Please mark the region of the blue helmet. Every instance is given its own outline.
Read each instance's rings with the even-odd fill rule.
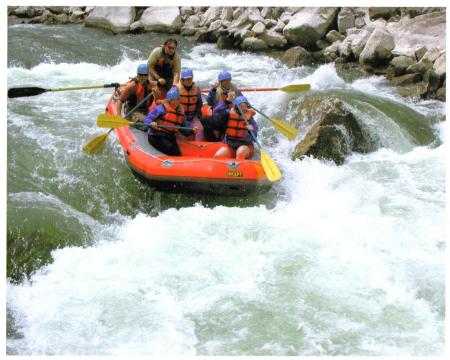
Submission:
[[[241,103],[247,103],[249,106],[249,103],[247,99],[245,99],[247,98],[243,96],[239,96],[235,98],[233,102],[234,107],[238,107]]]
[[[231,74],[227,71],[221,71],[223,72],[219,73],[218,78],[219,81],[230,80],[232,79]]]
[[[189,69],[185,69],[181,71],[181,79],[193,78],[193,70],[188,68]]]
[[[167,92],[167,99],[170,100],[180,99],[180,95],[177,88],[173,88]]]
[[[147,64],[140,64],[137,69],[137,74],[141,74],[145,75],[148,74],[148,68]]]

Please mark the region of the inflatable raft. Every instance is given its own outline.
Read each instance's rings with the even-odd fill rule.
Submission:
[[[267,191],[272,184],[267,178],[261,163],[260,154],[256,148],[252,159],[238,161],[234,158],[224,158],[216,159],[212,157],[223,143],[219,142],[206,142],[177,140],[182,156],[169,156],[162,153],[149,144],[146,132],[129,126],[124,126],[114,130],[117,137],[123,149],[126,161],[133,172],[156,189],[166,191],[201,193],[223,195],[243,195]],[[113,94],[106,107],[106,112],[117,116],[114,105],[115,101]]]

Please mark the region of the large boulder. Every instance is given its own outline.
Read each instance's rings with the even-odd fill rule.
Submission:
[[[346,156],[354,152],[366,153],[375,149],[375,145],[363,131],[360,125],[352,113],[346,108],[344,103],[338,97],[318,97],[310,96],[304,98],[300,105],[302,117],[308,119],[318,119],[311,128],[301,142],[297,144],[292,155],[292,159],[300,159],[306,156],[311,156],[318,159],[325,160],[332,160],[338,165],[343,164]]]
[[[430,49],[435,46],[440,50],[444,50],[446,46],[446,14],[444,10],[413,17],[415,18],[403,17],[397,22],[390,22],[385,25],[394,38],[395,48],[406,49],[404,48],[414,49],[418,46],[425,45]]]
[[[272,30],[268,30],[258,37],[259,38],[265,42],[269,47],[274,48],[283,48],[287,43],[287,41],[285,37],[281,34]]]
[[[394,43],[393,36],[387,31],[379,27],[378,27],[372,33],[359,57],[359,61],[362,65],[366,64],[376,66],[387,64],[388,61],[393,57],[391,52],[394,47]]]
[[[110,30],[114,33],[119,33],[128,32],[132,23],[133,23],[136,15],[135,7],[117,6],[112,7],[95,7],[86,19],[85,22],[85,26],[102,28]]]
[[[446,53],[444,52],[435,62],[433,66],[434,71],[435,71],[438,76],[443,77],[446,73]]]
[[[140,21],[143,25],[146,31],[150,31],[168,33],[179,33],[182,26],[181,15],[178,7],[172,6],[166,7],[150,7],[145,10],[142,15]]]
[[[327,7],[317,8],[308,8],[302,9],[293,15],[283,30],[283,35],[285,36],[289,43],[307,48],[312,46],[321,38],[326,34],[330,26],[335,20],[338,8]]]
[[[343,7],[340,11],[337,17],[337,22],[339,33],[344,34],[346,33],[348,29],[355,27],[355,16],[352,9],[351,8],[347,8]]]
[[[243,41],[241,45],[242,49],[246,50],[255,51],[263,51],[268,49],[268,47],[266,43],[262,40],[255,37],[248,37],[243,40]]]
[[[286,51],[281,59],[281,61],[285,64],[290,68],[300,66],[307,66],[312,65],[313,59],[310,53],[302,47],[297,46],[292,48],[291,48]]]

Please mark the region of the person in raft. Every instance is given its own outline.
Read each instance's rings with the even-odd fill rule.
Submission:
[[[163,101],[152,109],[148,114],[144,121],[148,127],[148,140],[150,144],[158,150],[168,155],[175,156],[180,156],[181,154],[179,147],[176,141],[176,134],[180,131],[183,135],[188,136],[197,131],[197,128],[190,128],[186,121],[184,121],[184,112],[183,107],[180,102],[180,95],[177,88],[173,88],[167,92],[167,99]],[[180,126],[187,128],[188,129],[179,129]]]
[[[135,122],[143,121],[148,112],[149,107],[152,103],[154,99],[159,93],[156,81],[148,81],[148,68],[146,64],[140,64],[137,69],[137,73],[136,77],[131,79],[125,87],[121,87],[116,90],[116,96],[119,98],[115,104],[117,114],[121,114],[123,104],[125,103],[125,112],[127,113],[151,93],[153,93],[141,106],[132,113],[131,120]]]
[[[218,80],[209,91],[207,98],[207,103],[213,109],[211,117],[204,116],[202,123],[204,130],[204,136],[206,141],[222,141],[226,128],[226,122],[228,119],[228,115],[229,111],[232,107],[233,100],[238,96],[242,96],[241,92],[231,81],[231,74],[227,71],[222,71],[218,76]]]
[[[174,86],[179,83],[180,77],[181,59],[178,53],[176,53],[177,44],[177,40],[173,39],[167,39],[164,44],[155,48],[150,54],[147,63],[149,70],[149,74],[153,80],[157,81],[161,93],[158,97],[158,99],[163,99],[166,97],[166,93]]]
[[[251,109],[248,100],[243,96],[237,96],[233,102],[233,107],[229,110],[228,119],[226,125],[225,145],[218,149],[214,156],[215,158],[234,157],[238,160],[242,160],[250,158],[254,153],[253,138],[249,132],[251,131],[256,139],[258,130],[258,126],[253,117],[255,111]],[[242,118],[245,117],[246,121]]]
[[[221,71],[218,76],[218,80],[214,83],[212,88],[209,91],[207,97],[207,104],[213,109],[223,100],[227,99],[230,94],[233,98],[237,96],[241,96],[242,94],[232,82],[231,83],[232,78],[231,74],[227,71]]]
[[[178,90],[180,95],[180,101],[183,107],[185,115],[184,119],[191,127],[195,127],[199,130],[195,133],[195,137],[192,135],[188,137],[188,140],[203,141],[203,127],[200,120],[202,117],[202,106],[203,104],[200,90],[193,81],[193,69],[185,69],[181,71],[181,82],[178,86]]]

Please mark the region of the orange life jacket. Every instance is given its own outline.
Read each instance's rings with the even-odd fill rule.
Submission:
[[[146,82],[145,86],[144,86],[137,81],[137,79],[132,79],[129,83],[134,82],[136,87],[135,89],[135,93],[130,95],[126,101],[127,107],[127,109],[131,109],[139,103],[150,93],[151,89],[149,89],[149,81]],[[142,104],[138,110],[142,110],[146,111],[152,103],[153,99],[152,97],[149,97],[144,104]],[[125,89],[125,88],[120,91],[120,95],[122,94]]]
[[[163,103],[166,113],[162,116],[156,120],[158,125],[179,126],[182,124],[184,115],[184,109],[180,104],[176,109],[168,103]],[[177,133],[180,129],[166,128],[159,128],[158,131],[170,133]]]
[[[191,89],[189,91],[182,85],[178,88],[180,96],[180,101],[183,106],[185,113],[185,114],[190,115],[194,114],[195,112],[198,99],[198,92],[197,88],[195,84],[193,84]]]
[[[226,133],[227,139],[234,140],[243,140],[246,135],[248,131],[245,121],[241,117],[236,111],[234,107],[230,110],[229,119],[227,123]],[[250,125],[251,118],[256,112],[250,109],[247,109],[244,115],[246,120]]]

